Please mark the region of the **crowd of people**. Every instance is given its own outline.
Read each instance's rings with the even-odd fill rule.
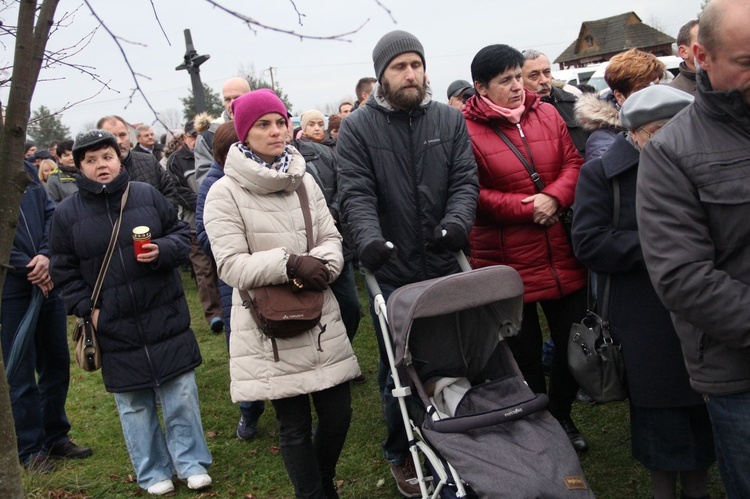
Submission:
[[[399,30],[385,34],[373,49],[374,74],[357,81],[355,102],[342,102],[334,116],[312,108],[302,113],[296,130],[282,101],[269,89],[252,90],[243,78],[230,78],[222,88],[225,110],[221,117],[198,115],[169,143],[160,148],[150,125],[136,127],[134,148],[130,124],[117,115],[102,116],[95,128],[43,150],[28,142],[24,168],[32,178],[23,197],[2,298],[2,349],[6,365],[22,336],[33,336],[9,379],[20,463],[29,472],[53,472],[55,458],[87,458],[94,452],[71,441],[65,407],[70,376],[65,314],[91,320],[98,333],[105,389],[113,394],[139,487],[156,496],[174,491],[173,475],[197,491],[211,486],[211,455],[203,433],[195,371],[202,361],[179,271],[188,267],[196,279],[203,315],[211,331],[227,335],[231,400],[239,405],[238,439],[254,440],[266,400],[272,402],[279,425],[279,448],[297,498],[337,498],[336,466],[352,420],[350,382],[364,382],[352,344],[363,314],[355,282],[356,265],[375,273],[385,300],[400,286],[460,272],[453,252],[467,251],[473,268],[507,264],[518,272],[524,284],[523,324],[508,343],[524,379],[535,393],[549,393],[549,409],[578,453],[589,449],[570,412],[579,388],[568,367],[567,346],[571,324],[582,319],[591,303],[607,302],[612,338],[621,345],[626,365],[633,457],[650,471],[653,498],[708,498],[708,469],[717,461],[728,498],[750,497],[748,402],[750,398],[750,227],[750,34],[750,7],[738,0],[711,0],[699,20],[684,25],[679,34],[680,74],[667,84],[664,65],[652,54],[634,48],[611,58],[604,75],[610,90],[599,95],[552,80],[550,61],[542,52],[495,44],[479,49],[469,67],[471,81],[459,79],[449,85],[446,105],[435,100],[428,82],[425,48],[413,34]],[[408,498],[421,495],[393,386],[384,340],[370,295],[370,309],[379,344],[378,384],[387,436],[381,446],[400,494]],[[271,338],[246,297],[269,285],[323,294],[318,326],[290,338]],[[546,320],[554,353],[547,374],[543,362],[543,325]],[[132,233],[146,225],[151,238],[136,253]],[[98,300],[92,293],[100,273],[105,276]],[[115,257],[103,261],[111,243]],[[32,309],[39,320],[25,321]]]

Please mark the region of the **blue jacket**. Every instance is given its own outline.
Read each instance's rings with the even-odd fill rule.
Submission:
[[[222,167],[218,163],[214,161],[200,184],[197,198],[196,209],[196,236],[203,251],[213,259],[210,242],[207,235],[203,221],[204,206],[208,192],[212,185],[225,175]],[[225,325],[225,329],[227,333],[231,332],[230,324],[233,288],[220,279],[218,279],[222,311],[222,318]]]
[[[202,361],[195,335],[190,327],[190,314],[178,268],[187,258],[191,245],[188,224],[177,220],[176,211],[159,191],[146,183],[132,182],[122,218],[122,224],[114,254],[108,269],[97,305],[99,309],[98,337],[102,355],[102,373],[106,389],[111,392],[127,392],[157,386],[197,367]],[[61,202],[57,207],[50,234],[50,247],[52,254],[50,269],[55,285],[59,287],[68,313],[81,317],[87,315],[92,307],[91,296],[129,178],[127,171],[123,170],[121,174],[108,184],[101,184],[81,176],[77,180],[79,191]],[[149,226],[153,242],[159,246],[159,259],[151,264],[139,263],[134,257],[132,228],[142,225]]]
[[[21,199],[17,225],[11,250],[9,265],[14,268],[7,273],[3,289],[3,297],[26,296],[31,296],[32,285],[27,279],[28,270],[26,266],[36,255],[41,254],[49,257],[50,253],[48,243],[49,233],[55,208],[55,204],[49,197],[46,190],[38,178],[36,168],[24,160],[24,169],[32,178]]]

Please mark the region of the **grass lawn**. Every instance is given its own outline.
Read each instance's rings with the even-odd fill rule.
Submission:
[[[266,403],[266,412],[261,419],[258,438],[250,443],[239,441],[234,434],[240,411],[229,398],[228,357],[224,335],[213,334],[203,319],[194,282],[184,275],[194,330],[202,350],[203,364],[196,370],[204,429],[214,462],[210,470],[215,485],[205,493],[190,491],[184,483],[177,487],[175,497],[235,497],[247,499],[282,498],[293,497],[293,491],[286,473],[278,446],[277,426],[272,405]],[[107,498],[149,496],[137,486],[125,445],[113,397],[104,390],[100,373],[85,373],[72,361],[67,411],[72,427],[71,436],[76,442],[93,448],[94,456],[81,461],[58,462],[58,471],[48,475],[23,475],[27,497],[54,499],[73,498]],[[367,382],[352,386],[353,420],[337,472],[341,498],[399,498],[380,448],[380,441],[384,435],[376,378],[377,346],[369,314],[365,315],[353,345]],[[624,402],[604,405],[574,406],[574,418],[589,444],[590,450],[580,458],[585,475],[598,498],[651,497],[648,472],[631,458],[628,405]],[[710,494],[713,499],[725,497],[715,466],[710,474]],[[362,303],[367,303],[359,280]]]

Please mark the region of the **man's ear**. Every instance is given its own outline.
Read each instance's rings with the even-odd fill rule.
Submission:
[[[679,57],[685,60],[689,57],[688,51],[688,47],[684,45],[679,45],[678,48],[678,53]]]
[[[698,41],[693,44],[693,51],[695,58],[695,62],[704,70],[709,68],[711,64],[711,58],[708,52]]]

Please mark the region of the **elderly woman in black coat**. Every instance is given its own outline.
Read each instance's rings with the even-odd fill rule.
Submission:
[[[676,482],[679,473],[682,489],[681,497],[707,497],[707,470],[715,460],[710,421],[702,398],[691,389],[678,340],[668,312],[660,302],[649,279],[640,246],[635,207],[636,181],[641,147],[670,119],[694,99],[688,94],[663,84],[646,88],[631,95],[621,108],[620,119],[629,132],[620,133],[604,155],[583,165],[577,185],[572,237],[575,253],[579,260],[598,276],[598,302],[603,300],[604,281],[610,276],[609,317],[613,337],[622,345],[630,394],[630,412],[633,456],[650,471],[654,499],[674,498]],[[618,227],[613,226],[614,194],[615,182],[619,185],[620,211]]]
[[[212,461],[203,433],[194,370],[201,362],[199,347],[190,326],[190,314],[177,268],[187,257],[190,246],[189,229],[162,194],[148,184],[129,181],[128,173],[121,166],[117,139],[104,130],[92,130],[78,135],[73,148],[79,191],[58,204],[52,225],[50,239],[51,260],[50,273],[61,294],[68,313],[81,317],[89,316],[97,331],[102,358],[102,375],[106,389],[114,394],[127,446],[140,486],[154,496],[173,492],[173,471],[193,490],[211,486],[211,477],[206,473]],[[97,303],[92,303],[92,292],[123,201],[121,228]],[[152,239],[137,256],[134,251],[133,228],[147,225]],[[165,429],[160,426],[156,403],[157,394],[160,399]],[[122,200],[129,184],[128,200]]]

